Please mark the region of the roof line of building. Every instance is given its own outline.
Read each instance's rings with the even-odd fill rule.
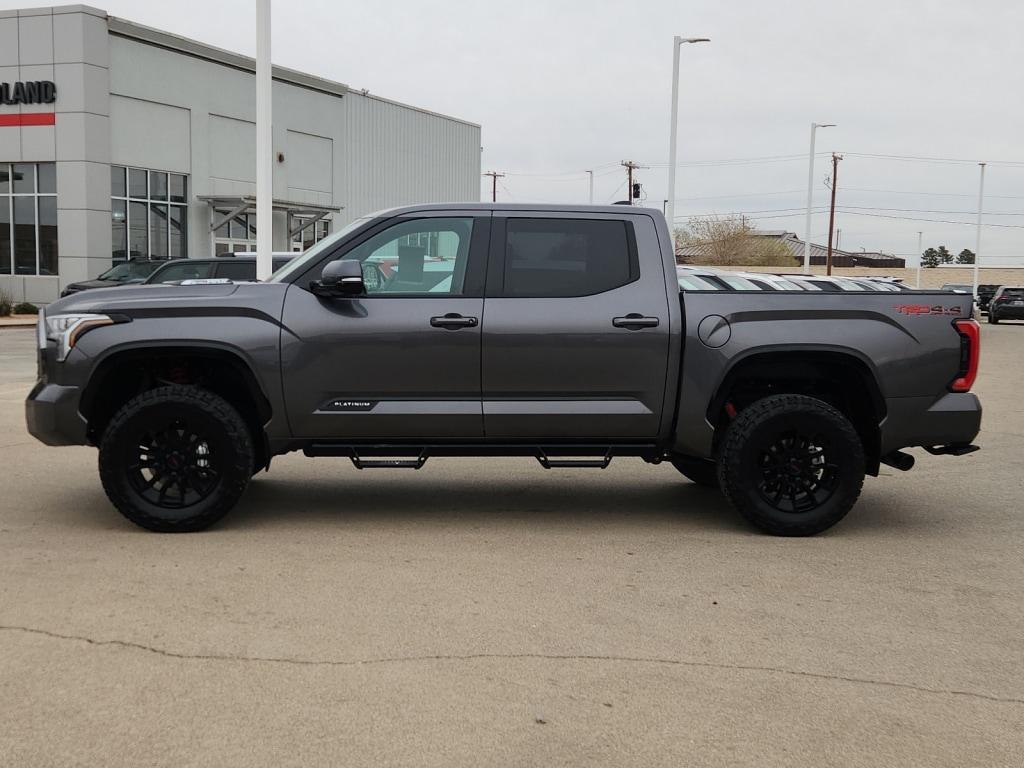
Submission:
[[[256,66],[253,58],[185,37],[114,16],[107,16],[108,28],[112,34],[255,74]],[[364,90],[354,89],[345,84],[277,65],[272,65],[272,76],[274,80],[340,97],[356,95],[394,105],[406,109],[459,123],[479,129],[480,125],[470,121],[379,96]]]

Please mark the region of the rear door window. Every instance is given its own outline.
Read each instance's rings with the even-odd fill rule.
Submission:
[[[507,222],[503,282],[503,295],[510,297],[576,297],[593,295],[616,289],[639,279],[639,266],[632,224],[622,220],[565,219],[553,218],[508,218]]]

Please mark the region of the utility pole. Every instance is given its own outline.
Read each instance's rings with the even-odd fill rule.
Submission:
[[[587,170],[586,172],[589,176],[589,204],[593,205],[594,199],[594,170]]]
[[[630,205],[633,206],[633,170],[643,167],[630,160],[625,160],[621,161],[621,165],[627,169],[627,197]]]
[[[828,246],[826,264],[826,272],[829,277],[832,273],[833,233],[837,184],[838,163],[843,158],[833,152],[832,158],[833,168],[831,188],[831,200],[829,226]]]
[[[496,191],[497,179],[505,176],[505,174],[492,171],[482,174],[485,176],[490,176],[492,179],[492,202],[496,202]]]

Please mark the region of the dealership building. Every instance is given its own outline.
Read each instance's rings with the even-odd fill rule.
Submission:
[[[255,61],[249,58],[78,5],[0,12],[0,285],[17,301],[44,303],[55,300],[66,283],[92,278],[125,258],[167,259],[249,251],[255,248]],[[273,67],[273,250],[298,251],[366,212],[401,204],[479,199],[480,127],[470,122],[399,103],[310,74]]]

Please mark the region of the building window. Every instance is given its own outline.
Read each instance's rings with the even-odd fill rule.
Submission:
[[[54,163],[22,163],[12,164],[0,163],[0,274],[31,275],[58,275],[57,209],[56,200],[56,172]]]
[[[306,250],[316,243],[326,238],[330,231],[330,221],[326,219],[320,219],[305,228],[294,236],[291,243],[291,250],[294,252],[302,252]],[[309,217],[295,215],[292,220],[292,224],[293,228],[301,224],[305,223],[304,219],[308,219]]]
[[[187,241],[187,176],[152,170],[111,166],[112,212],[112,258],[115,263],[130,259],[153,259],[160,260],[186,258],[188,254]]]
[[[219,256],[227,254],[252,252],[256,251],[256,213],[241,213],[224,223],[214,231],[215,255]],[[230,212],[228,211],[215,211],[215,218]]]

